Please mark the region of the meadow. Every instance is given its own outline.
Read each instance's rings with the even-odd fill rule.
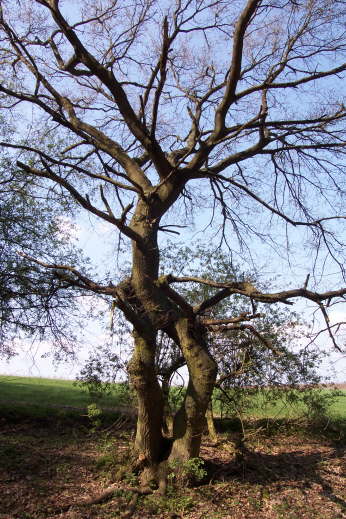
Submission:
[[[12,376],[0,375],[0,406],[3,411],[8,408],[20,412],[44,414],[48,408],[53,413],[55,407],[60,415],[62,412],[78,414],[86,409],[88,405],[96,402],[98,406],[106,411],[122,410],[134,407],[134,398],[126,384],[113,384],[107,393],[100,395],[91,391],[72,380]],[[304,405],[299,391],[295,391],[296,399],[287,400],[285,390],[281,391],[282,396],[276,397],[270,394],[270,389],[259,392],[253,391],[244,413],[247,418],[294,418],[305,413]],[[346,390],[341,386],[328,409],[328,416],[346,418]],[[220,404],[220,394],[216,394],[214,398],[214,408],[216,416],[227,415],[227,403]],[[172,406],[177,406],[182,399],[184,392],[179,388],[172,388]],[[329,388],[317,389],[321,395],[330,396],[333,390]],[[234,395],[239,401],[239,394]]]
[[[97,396],[87,390],[74,381],[57,379],[26,377],[4,376],[0,376],[0,406],[16,408],[24,413],[27,408],[29,412],[44,413],[47,408],[51,409],[55,407],[61,411],[65,410],[67,412],[78,414],[81,410],[86,409],[89,404],[100,400]],[[106,394],[102,395],[102,407],[113,409],[115,407],[128,406],[130,402],[129,393],[126,384],[114,384],[110,392]]]

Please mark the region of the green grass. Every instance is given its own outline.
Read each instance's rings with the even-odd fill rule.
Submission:
[[[95,402],[104,410],[130,405],[131,397],[128,390],[124,384],[114,384],[112,391],[100,400],[83,388],[69,380],[37,378],[29,377],[0,376],[0,407],[1,411],[18,409],[23,413],[31,413],[44,416],[48,409],[50,414],[77,414],[85,416],[88,405]],[[268,418],[273,419],[295,418],[304,413],[306,406],[300,401],[286,403],[283,396],[275,399],[266,398],[270,395],[270,390],[252,394],[250,403],[246,409],[243,408],[243,418]],[[342,419],[346,419],[346,390],[340,390],[332,405],[328,410],[328,415]],[[215,415],[220,415],[220,406],[216,400],[215,407]],[[329,389],[318,390],[325,396],[331,393]],[[173,388],[172,394],[179,391]],[[182,401],[182,395],[177,399]]]
[[[335,402],[332,404],[331,409],[331,413],[345,417],[346,417],[346,390],[340,390],[341,394],[340,396],[336,397]]]
[[[244,395],[238,394],[234,394],[234,399],[230,406],[224,405],[222,414],[221,411],[222,407],[216,396],[214,408],[216,415],[237,415],[236,408],[240,412],[241,416],[246,419],[254,418],[261,419],[265,418],[274,419],[282,419],[297,418],[303,416],[322,415],[345,420],[346,418],[346,390],[339,390],[335,393],[330,389],[325,389],[319,388],[306,391],[291,390],[287,391],[282,390],[275,394],[269,389],[265,389],[258,392],[254,391],[250,398],[242,399]]]
[[[296,418],[310,411],[308,405],[304,403],[302,394],[299,392],[295,392],[297,400],[287,400],[284,396],[280,398],[271,399],[269,394],[264,397],[261,393],[253,396],[253,403],[249,408],[248,415],[259,418]],[[328,389],[321,389],[317,390],[312,390],[310,394],[315,395],[317,391],[319,391],[321,398],[332,397],[331,404],[326,406],[327,415],[339,415],[346,418],[346,390],[338,391],[339,394],[332,396],[332,391]]]
[[[43,417],[49,415],[76,415],[85,416],[87,407],[89,404],[96,402],[100,407],[110,411],[114,408],[128,404],[129,400],[129,395],[123,384],[115,384],[111,393],[106,395],[100,400],[89,394],[87,390],[80,387],[70,380],[7,376],[0,376],[0,409],[3,414],[13,413],[33,415],[39,417]]]

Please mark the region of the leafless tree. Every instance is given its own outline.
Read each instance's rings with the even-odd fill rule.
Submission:
[[[204,417],[216,377],[216,364],[207,349],[202,314],[225,298],[241,294],[255,302],[292,304],[297,297],[311,300],[327,316],[326,305],[345,298],[346,288],[312,291],[307,285],[265,294],[249,280],[217,282],[197,277],[159,276],[160,254],[158,233],[175,232],[177,214],[199,204],[208,206],[220,225],[221,240],[237,238],[243,247],[250,247],[254,235],[275,245],[280,221],[285,231],[303,229],[315,255],[329,253],[344,274],[340,233],[346,217],[342,207],[345,191],[344,163],[346,110],[342,101],[342,80],[345,70],[345,2],[332,0],[253,0],[232,2],[220,0],[178,0],[172,3],[156,0],[113,1],[3,0],[1,15],[1,106],[25,118],[31,109],[32,122],[29,137],[0,143],[13,151],[20,169],[68,192],[80,207],[112,225],[116,234],[128,239],[132,249],[132,275],[115,286],[92,279],[72,265],[51,265],[36,257],[36,263],[74,286],[111,297],[133,327],[134,351],[128,369],[138,397],[138,422],[135,446],[144,467],[155,467],[165,456],[162,429],[162,393],[154,370],[157,332],[164,331],[180,348],[190,372],[185,402],[175,418],[170,457],[184,459],[198,456]],[[188,282],[215,287],[215,294],[192,307],[179,292],[179,285]]]

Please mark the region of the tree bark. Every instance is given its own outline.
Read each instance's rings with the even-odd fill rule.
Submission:
[[[211,441],[215,443],[218,441],[217,431],[216,430],[214,420],[213,411],[212,400],[210,400],[207,409],[206,413],[206,417],[208,432]]]
[[[172,423],[171,415],[171,411],[169,403],[170,380],[171,374],[168,376],[163,376],[162,379],[162,385],[161,383],[163,398],[163,432],[167,437],[171,432],[171,421]]]
[[[160,460],[163,443],[162,429],[163,417],[163,401],[161,388],[155,372],[155,333],[150,342],[146,337],[141,336],[136,332],[134,332],[135,350],[128,366],[128,370],[131,381],[136,391],[138,404],[138,415],[136,436],[135,443],[135,449],[140,459],[144,466],[151,466],[157,464]]]
[[[141,236],[145,245],[144,249],[137,243],[133,241],[133,263],[131,280],[132,299],[130,303],[144,323],[134,333],[136,348],[130,367],[131,377],[138,396],[138,423],[136,439],[136,448],[142,457],[146,460],[147,466],[154,466],[166,458],[170,449],[167,449],[167,439],[163,437],[162,429],[163,423],[163,402],[162,391],[159,386],[155,372],[156,334],[158,330],[165,330],[179,345],[189,370],[189,382],[183,405],[175,417],[173,427],[173,447],[171,453],[171,458],[185,460],[199,456],[201,439],[205,425],[205,414],[214,386],[217,370],[216,364],[209,354],[204,336],[204,329],[196,320],[194,316],[182,317],[182,312],[157,284],[159,261],[157,235],[159,216],[153,207],[149,208],[144,201],[139,201],[134,215],[131,221],[131,228]],[[147,330],[151,330],[148,337]]]
[[[129,373],[137,395],[138,405],[138,416],[135,446],[144,467],[151,467],[153,474],[161,461],[167,457],[167,439],[163,437],[163,419],[164,403],[161,386],[158,381],[155,362],[157,331],[162,329],[178,315],[175,307],[156,284],[159,266],[159,253],[157,238],[158,219],[153,208],[152,213],[149,206],[143,201],[139,201],[134,215],[131,221],[131,227],[143,240],[144,248],[134,241],[132,245],[132,272],[128,290],[127,301],[138,317],[137,323],[133,322],[134,328],[135,351],[129,365]]]
[[[183,405],[174,418],[173,431],[173,435],[174,441],[170,457],[172,459],[186,460],[199,456],[201,440],[205,424],[205,415],[211,396],[213,390],[217,372],[217,367],[215,362],[209,354],[203,335],[203,331],[198,323],[192,319],[182,318],[177,321],[175,327],[180,343],[181,348],[187,364],[189,372],[189,381]]]

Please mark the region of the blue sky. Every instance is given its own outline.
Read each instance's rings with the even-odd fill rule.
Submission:
[[[278,288],[290,288],[302,286],[307,275],[313,268],[313,253],[308,249],[309,241],[304,229],[291,235],[289,246],[287,246],[285,227],[278,224],[275,217],[268,220],[268,215],[257,210],[254,203],[245,203],[243,215],[248,216],[251,224],[258,230],[274,227],[275,243],[264,245],[259,237],[250,238],[252,261],[263,280],[274,278]],[[96,264],[101,277],[109,269],[116,273],[116,242],[110,243],[111,229],[105,222],[83,217],[76,221],[75,233],[80,245]],[[41,358],[42,354],[50,347],[46,344],[32,345],[25,343],[19,346],[24,349],[22,354],[16,357],[7,365],[3,360],[0,364],[0,371],[5,373],[40,374],[44,376],[55,376],[73,377],[79,368],[79,364],[53,366],[51,358]],[[209,201],[206,193],[204,207],[199,209],[195,222],[188,218],[188,228],[182,231],[179,240],[208,242],[216,245],[219,239],[216,230],[220,223],[216,220],[214,230],[207,228],[209,211],[207,207]],[[315,277],[311,279],[311,288],[317,287],[321,290],[338,287],[340,279],[333,264],[325,264],[321,257],[321,266],[315,270]],[[80,364],[87,355],[87,350],[103,338],[104,331],[101,327],[92,323],[86,332],[85,347],[79,352]],[[262,184],[257,186],[259,193],[266,190],[266,177],[263,173],[263,163],[259,162],[250,173],[255,176],[259,173]],[[296,90],[286,96],[285,101],[291,109],[300,112],[303,107],[302,103],[297,103]],[[167,218],[165,223],[180,223],[182,206],[178,205]],[[235,240],[229,237],[238,264],[246,260]],[[346,365],[344,360],[337,360],[333,357],[340,379],[345,379]],[[331,320],[340,319],[346,322],[346,310],[339,308],[331,311]],[[303,302],[299,302],[294,306],[309,319],[313,310]],[[69,15],[73,20],[76,15],[74,2],[65,4],[65,9],[69,11]],[[338,90],[341,81],[333,78],[328,86],[329,90]],[[329,348],[329,340],[326,335],[320,340],[323,347]],[[248,262],[241,265],[246,270],[251,270],[252,265],[248,258]],[[317,212],[322,208],[318,200],[314,200]],[[174,122],[181,117],[182,113],[175,113]],[[324,266],[324,278],[320,276]],[[27,116],[30,121],[30,109]],[[327,96],[324,103],[330,100]],[[287,206],[287,211],[293,208]],[[314,98],[316,92],[312,92]],[[290,254],[286,253],[289,248]]]
[[[83,343],[79,349],[74,360],[58,363],[54,361],[50,346],[47,342],[33,344],[29,341],[19,341],[16,347],[18,354],[9,361],[0,360],[0,374],[47,377],[73,379],[78,374],[89,354],[96,346],[107,340],[109,331],[92,320],[85,329]],[[106,270],[111,266],[116,270],[116,243],[111,242],[112,228],[108,223],[87,218],[80,218],[71,230],[78,244],[93,261],[97,265]],[[324,360],[320,368],[320,373],[324,376],[330,376],[333,381],[341,382],[346,380],[346,356],[333,350],[330,339],[325,332],[318,340],[318,344],[322,350],[330,351],[330,357]],[[308,271],[308,257],[300,256],[301,265],[291,265],[287,264],[283,270],[285,274],[285,281],[289,280],[290,286],[300,286]],[[261,267],[265,269],[265,275],[269,277],[281,270],[283,266],[279,259],[272,256],[262,248],[257,250],[257,260]],[[314,329],[317,330],[324,325],[314,306],[303,301],[297,301],[293,309],[302,313],[309,322],[315,317]],[[339,306],[330,312],[331,323],[342,321],[346,321],[346,312],[345,305]],[[210,241],[214,231],[198,232],[197,227],[192,234],[193,240],[207,242],[206,238],[209,233]],[[345,344],[346,335],[344,326],[344,332],[339,334],[339,342]],[[192,235],[183,231],[182,235],[179,240],[192,241],[187,239]],[[203,227],[201,218],[199,224]],[[206,214],[203,218],[206,222]],[[334,279],[334,275],[329,277]]]

